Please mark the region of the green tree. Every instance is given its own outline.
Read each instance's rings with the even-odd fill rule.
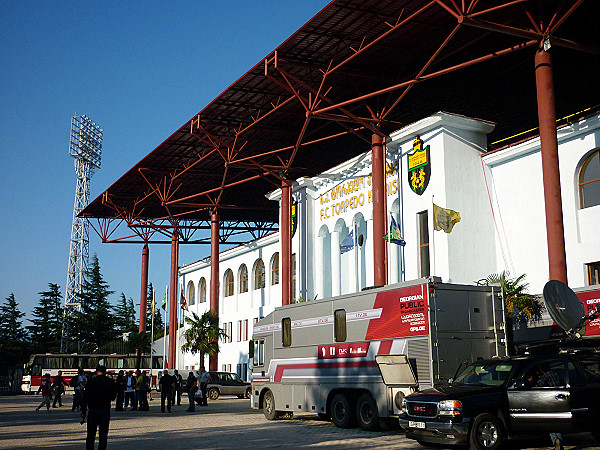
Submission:
[[[109,289],[109,285],[104,281],[97,255],[93,255],[90,266],[86,273],[85,280],[82,287],[82,291],[78,296],[81,306],[81,310],[73,314],[75,321],[77,334],[81,351],[94,351],[113,340],[116,336],[114,316],[111,312],[111,305],[107,298],[114,292]]]
[[[45,291],[39,292],[40,297],[39,306],[35,307],[33,311],[34,318],[31,321],[33,325],[27,327],[31,337],[31,343],[33,351],[37,353],[56,352],[60,351],[60,344],[61,340],[63,316],[62,299],[59,285],[52,283],[48,283],[49,290]]]
[[[158,339],[163,336],[164,330],[164,322],[162,316],[162,297],[159,298],[157,293],[156,303],[155,306],[154,329],[154,340]],[[152,283],[150,283],[148,287],[148,301],[147,318],[147,322],[146,329],[151,333],[152,323],[152,299],[155,294]]]
[[[491,274],[485,280],[485,284],[489,285],[494,284],[499,284],[504,292],[506,319],[506,337],[509,354],[512,354],[514,350],[514,324],[525,324],[538,321],[542,318],[543,305],[539,298],[533,295],[528,293],[528,283],[525,282],[526,274],[523,274],[515,278],[511,278],[508,272],[504,271],[499,274]]]
[[[225,331],[219,327],[219,315],[209,310],[199,316],[192,311],[192,317],[186,317],[185,320],[190,326],[184,333],[185,342],[181,348],[185,352],[190,352],[193,354],[200,353],[200,364],[203,365],[205,355],[213,356],[219,352],[219,345],[218,340],[226,337]]]
[[[138,327],[136,321],[136,316],[135,309],[132,298],[127,299],[124,293],[122,292],[117,304],[114,308],[114,316],[115,330],[121,334],[134,331],[137,331]]]
[[[24,363],[27,359],[29,352],[28,338],[26,330],[22,324],[22,318],[25,314],[18,309],[18,304],[16,301],[13,292],[5,299],[5,303],[0,308],[0,365],[19,365]]]

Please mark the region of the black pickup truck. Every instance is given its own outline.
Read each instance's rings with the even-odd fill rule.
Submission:
[[[598,420],[600,416],[600,354],[593,352],[578,353],[561,353],[543,356],[520,356],[479,361],[469,365],[450,383],[407,396],[403,401],[399,422],[408,437],[425,444],[466,445],[476,449],[499,449],[507,437],[520,434],[544,434],[560,432],[592,432],[595,439],[600,442],[600,428]]]

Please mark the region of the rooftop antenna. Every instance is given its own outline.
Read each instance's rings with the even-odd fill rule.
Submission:
[[[88,205],[90,193],[90,181],[95,171],[101,167],[101,161],[103,130],[86,115],[79,116],[75,115],[71,118],[71,124],[69,150],[69,155],[73,157],[76,176],[76,184],[68,266],[68,271],[64,307],[64,316],[61,343],[61,353],[65,351],[66,340],[69,336],[69,332],[66,328],[65,324],[74,311],[79,311],[81,307],[79,298],[88,268],[89,250],[89,225],[86,219],[78,217],[79,213]]]

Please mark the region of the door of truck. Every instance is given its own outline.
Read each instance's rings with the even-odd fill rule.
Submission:
[[[400,413],[401,402],[404,396],[418,389],[418,382],[415,373],[407,355],[401,354],[399,355],[378,355],[375,357],[384,383],[386,386],[387,407],[390,414],[397,415]]]

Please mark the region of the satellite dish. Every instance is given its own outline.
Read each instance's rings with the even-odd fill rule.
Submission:
[[[549,280],[543,288],[543,296],[546,307],[550,315],[557,325],[567,332],[569,336],[585,334],[585,313],[583,304],[572,290],[565,284],[557,280]]]

